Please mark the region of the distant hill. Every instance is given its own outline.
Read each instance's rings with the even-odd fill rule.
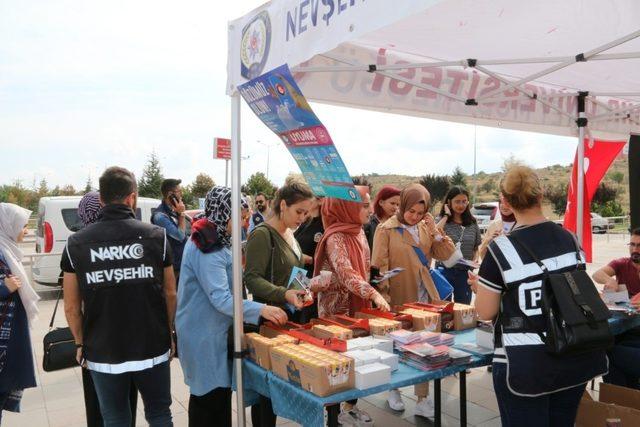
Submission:
[[[619,200],[625,212],[629,211],[628,172],[628,157],[621,156],[616,159],[603,179],[606,184],[618,189]],[[469,191],[473,193],[473,189],[477,187],[476,201],[480,202],[487,201],[496,201],[498,196],[498,188],[502,172],[486,173],[481,171],[475,175],[467,176],[467,184]],[[408,184],[419,181],[421,177],[417,176],[397,175],[381,175],[373,173],[363,175],[372,185],[374,195],[384,185],[394,185],[402,188]],[[541,179],[544,187],[569,182],[572,165],[564,166],[559,164],[537,169],[536,170]],[[558,218],[549,208],[544,211],[551,218]],[[476,178],[478,183],[473,184]]]

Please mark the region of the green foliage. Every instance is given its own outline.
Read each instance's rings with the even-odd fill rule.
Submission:
[[[554,185],[551,185],[545,188],[544,194],[546,199],[551,203],[554,212],[558,215],[564,215],[566,208],[568,186],[565,184],[558,184]]]
[[[606,205],[609,201],[615,201],[618,191],[615,187],[610,186],[603,182],[598,187],[592,199],[592,211],[596,207],[602,205],[602,206]]]
[[[611,180],[618,184],[622,184],[622,183],[624,180],[624,173],[620,171],[613,171],[609,173],[608,176]]]
[[[266,177],[264,173],[260,172],[257,172],[250,176],[246,183],[242,188],[241,191],[249,195],[253,196],[260,192],[264,193],[271,199],[275,193],[277,189],[273,183]]]
[[[161,184],[164,179],[159,160],[154,152],[152,152],[147,163],[144,168],[142,175],[138,182],[138,192],[140,197],[148,197],[162,199],[161,188]]]
[[[449,177],[445,175],[428,174],[420,178],[419,183],[425,187],[429,191],[431,195],[432,203],[439,201],[444,199],[448,190],[450,185],[450,181]]]
[[[60,188],[60,195],[63,196],[73,196],[78,194],[73,185],[69,184],[67,184]]]
[[[456,186],[467,187],[467,181],[466,183],[467,176],[461,169],[458,165],[454,170],[452,174],[450,179],[450,183],[452,186]]]
[[[481,187],[481,190],[486,193],[491,193],[495,188],[496,190],[496,186],[493,180],[491,179],[489,179],[483,183]]]
[[[93,186],[91,178],[91,176],[88,176],[85,186],[83,195],[90,192],[93,191]]]
[[[214,180],[210,176],[205,173],[199,173],[190,187],[190,190],[194,198],[204,198],[211,189],[215,184]],[[185,188],[183,189],[183,197],[184,195]]]
[[[624,212],[622,206],[616,200],[612,200],[601,205],[593,206],[591,211],[598,213],[604,217],[612,217],[623,216]]]
[[[186,209],[197,209],[199,206],[198,201],[198,197],[195,196],[192,189],[193,184],[192,185],[182,186],[182,200],[185,205]]]

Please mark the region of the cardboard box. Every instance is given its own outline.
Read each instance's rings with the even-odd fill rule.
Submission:
[[[368,349],[370,350],[355,350],[349,351],[342,353],[343,355],[354,359],[355,365],[356,367],[377,362],[380,362],[380,358],[379,354],[373,353],[371,352],[379,350]]]
[[[281,378],[298,385],[303,389],[322,397],[355,387],[355,367],[354,360],[331,351],[315,348],[311,344],[297,346],[293,345],[286,345],[275,347],[271,353],[271,359],[272,371]]]
[[[400,329],[413,329],[413,320],[412,316],[408,314],[404,314],[392,311],[386,312],[376,309],[370,309],[364,308],[360,311],[355,313],[355,318],[362,319],[371,319],[380,318],[384,319],[393,320],[401,323]]]
[[[477,325],[477,313],[474,306],[463,304],[455,303],[454,306],[453,318],[454,326],[454,330],[464,330],[476,327]]]
[[[622,426],[636,426],[640,425],[640,391],[636,390],[609,384],[601,383],[599,393],[600,401],[594,401],[586,391],[579,405],[575,426],[580,427],[601,427],[606,425],[606,420],[613,418],[620,418]]]
[[[391,378],[391,370],[389,366],[379,363],[374,363],[365,365],[355,368],[355,388],[362,390],[389,383]]]
[[[298,343],[298,340],[285,334],[280,335],[274,338],[268,338],[255,333],[250,333],[245,335],[249,356],[252,360],[265,369],[270,370],[271,368],[270,357],[271,349],[277,346],[292,343]]]
[[[418,302],[405,304],[403,308],[416,309],[439,314],[440,316],[440,325],[439,330],[434,330],[434,332],[448,332],[454,329],[454,303],[449,301],[433,301],[429,303],[422,303]]]
[[[322,339],[326,339],[335,338],[343,340],[353,339],[353,334],[352,330],[340,326],[334,325],[326,325],[316,324],[312,326],[312,331],[315,336]]]
[[[417,309],[406,308],[399,313],[411,315],[413,319],[413,325],[412,330],[417,331],[426,330],[434,332],[441,332],[441,315],[438,313]]]

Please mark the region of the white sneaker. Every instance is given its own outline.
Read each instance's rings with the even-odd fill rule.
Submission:
[[[416,404],[415,409],[415,415],[427,418],[433,418],[435,413],[435,409],[432,397],[428,397],[422,400]]]
[[[400,393],[398,389],[392,389],[394,390],[390,390],[388,397],[388,403],[391,409],[395,411],[403,411],[405,410],[405,406]]]
[[[360,410],[357,406],[353,406],[351,410],[342,410],[338,417],[338,423],[343,426],[350,427],[373,427],[374,425],[373,421],[367,412]]]

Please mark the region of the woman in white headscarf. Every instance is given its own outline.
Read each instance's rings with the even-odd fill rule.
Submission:
[[[24,389],[36,386],[29,328],[37,318],[38,311],[37,304],[39,298],[31,286],[21,262],[23,254],[18,245],[23,240],[31,211],[9,203],[0,203],[0,421],[3,410],[19,412],[22,395]]]

